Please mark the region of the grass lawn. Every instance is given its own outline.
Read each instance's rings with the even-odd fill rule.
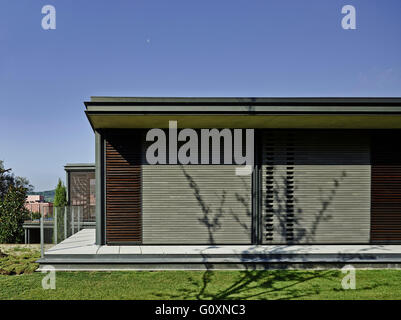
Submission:
[[[42,290],[41,283],[44,274],[38,273],[8,276],[4,275],[0,276],[0,299],[401,299],[401,271],[395,270],[356,270],[356,290],[343,290],[341,286],[342,272],[330,270],[323,271],[216,271],[212,272],[194,271],[174,271],[140,272],[136,271],[116,272],[59,272],[56,276],[56,290]]]
[[[38,272],[30,273],[35,267],[31,258],[38,255],[37,251],[30,249],[30,257],[26,248],[14,248],[6,252],[9,256],[0,258],[0,263],[9,268],[11,263],[4,260],[11,261],[14,269],[23,274],[0,275],[0,299],[401,299],[401,270],[356,270],[356,290],[342,290],[341,281],[344,276],[339,270],[319,270],[307,271],[285,270],[263,271],[147,271],[105,272],[57,272],[56,277],[56,290],[43,290],[41,284],[44,274]],[[25,267],[18,267],[19,263]]]

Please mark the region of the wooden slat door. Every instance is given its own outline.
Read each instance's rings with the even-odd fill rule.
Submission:
[[[105,134],[106,190],[106,240],[107,244],[138,244],[142,243],[142,221],[141,198],[141,142],[139,133],[126,133],[115,133]]]
[[[372,134],[371,151],[372,166],[371,205],[371,242],[401,242],[401,146],[400,148],[401,134],[397,130],[390,132],[380,132]]]

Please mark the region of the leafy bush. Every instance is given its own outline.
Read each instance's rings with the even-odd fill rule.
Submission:
[[[2,200],[0,200],[0,243],[21,243],[24,237],[24,231],[22,226],[24,221],[29,218],[29,214],[28,210],[24,207],[26,196],[27,188],[10,186],[7,192]]]
[[[17,177],[11,172],[12,168],[5,169],[3,161],[0,160],[0,243],[17,243],[22,241],[24,234],[23,227],[22,227],[24,220],[28,218],[28,211],[24,206],[27,192],[31,191],[33,188],[29,183],[29,181],[25,178]]]

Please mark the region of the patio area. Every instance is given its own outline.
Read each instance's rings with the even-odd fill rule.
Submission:
[[[360,268],[401,268],[401,245],[248,245],[195,245],[177,246],[173,245],[99,246],[95,244],[95,229],[83,229],[45,252],[44,257],[38,260],[41,269],[46,265],[51,265],[58,270],[176,270],[190,269],[194,270],[217,269],[277,269],[300,268],[340,268],[349,263]]]

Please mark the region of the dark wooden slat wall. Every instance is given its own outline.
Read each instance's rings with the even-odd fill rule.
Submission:
[[[141,132],[120,132],[104,133],[106,153],[105,157],[106,165],[106,242],[109,244],[138,244],[142,243],[142,220],[141,197]]]
[[[378,132],[372,134],[371,145],[372,176],[371,183],[371,242],[396,242],[401,243],[401,133],[398,131],[390,132]]]

